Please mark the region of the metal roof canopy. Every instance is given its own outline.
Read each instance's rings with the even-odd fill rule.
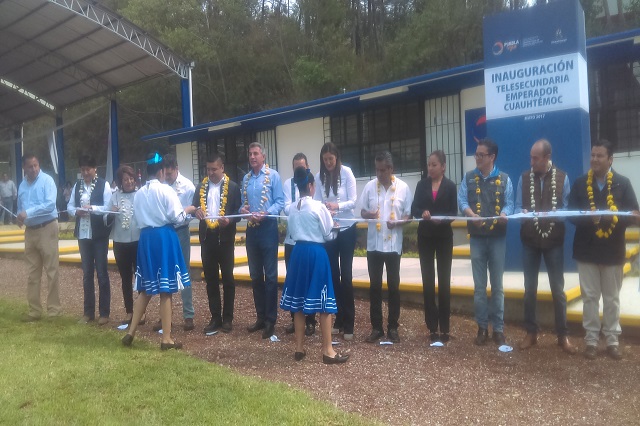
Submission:
[[[126,86],[159,76],[174,74],[188,79],[189,65],[165,46],[119,15],[106,9],[95,1],[73,0],[0,0],[0,128],[13,126],[97,96],[112,93]]]
[[[168,139],[169,143],[176,144],[187,142],[208,140],[212,135],[240,129],[257,130],[307,119],[356,110],[360,108],[394,100],[404,101],[425,96],[443,96],[467,88],[484,84],[484,64],[481,62],[396,81],[377,86],[288,106],[207,123],[145,136],[141,140]],[[640,59],[640,28],[628,31],[594,38],[587,40],[587,60],[589,64],[601,64],[613,61],[636,61]]]

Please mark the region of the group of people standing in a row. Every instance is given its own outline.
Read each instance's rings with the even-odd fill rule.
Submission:
[[[161,349],[182,347],[171,338],[171,294],[181,291],[185,331],[194,329],[194,314],[188,269],[190,256],[188,220],[193,216],[200,220],[199,235],[211,319],[204,332],[232,332],[235,291],[233,272],[236,226],[240,213],[247,218],[246,247],[257,319],[247,331],[261,331],[263,339],[273,336],[278,306],[278,216],[282,211],[288,218],[285,251],[287,274],[279,306],[292,313],[292,324],[285,329],[296,336],[295,360],[305,358],[304,335],[314,334],[318,313],[321,327],[323,363],[332,364],[346,362],[349,355],[337,353],[332,346],[332,335],[341,334],[346,341],[354,338],[355,309],[352,279],[352,268],[356,239],[356,205],[362,218],[368,219],[367,258],[370,281],[370,333],[365,340],[372,344],[385,336],[382,308],[383,269],[386,265],[389,309],[386,336],[391,342],[399,342],[400,272],[404,225],[411,218],[423,219],[418,225],[418,246],[424,293],[425,320],[432,343],[449,341],[450,291],[453,239],[451,220],[438,220],[431,217],[464,215],[474,219],[468,222],[474,290],[475,315],[478,326],[477,345],[487,344],[491,324],[494,343],[504,344],[504,295],[502,281],[505,260],[507,216],[517,212],[569,210],[606,210],[633,211],[635,216],[594,216],[570,220],[575,224],[574,257],[578,264],[584,308],[585,357],[595,358],[601,330],[607,339],[607,354],[619,360],[619,296],[625,252],[624,228],[639,217],[637,201],[629,180],[612,171],[612,145],[606,141],[597,141],[592,146],[590,171],[571,186],[565,173],[551,162],[551,144],[544,139],[532,144],[529,168],[519,178],[515,196],[511,178],[495,166],[499,148],[491,139],[480,140],[475,154],[476,168],[466,174],[459,187],[446,177],[446,153],[437,150],[429,155],[427,174],[412,193],[408,185],[393,174],[393,157],[386,151],[375,156],[376,178],[366,184],[357,204],[356,181],[350,168],[342,164],[337,146],[327,142],[320,151],[320,172],[312,174],[304,153],[293,156],[294,177],[282,183],[278,172],[267,165],[264,148],[258,142],[248,145],[249,171],[238,186],[224,172],[224,156],[213,153],[206,161],[206,178],[196,187],[180,173],[174,156],[153,154],[147,161],[148,182],[137,190],[134,170],[124,165],[117,171],[117,190],[112,194],[109,184],[97,176],[95,160],[87,155],[80,158],[81,179],[75,184],[67,208],[70,215],[77,216],[75,234],[78,239],[83,268],[84,308],[83,322],[95,321],[95,295],[93,275],[97,270],[99,291],[98,325],[109,323],[110,287],[107,266],[109,235],[114,239],[113,250],[121,277],[129,331],[122,344],[131,345],[138,326],[145,321],[145,310],[152,295],[160,294],[160,322],[153,329],[163,329]],[[43,266],[49,284],[48,315],[60,315],[57,268],[56,190],[52,179],[41,171],[35,156],[23,157],[24,181],[20,184],[17,223],[26,225],[25,255],[29,269],[29,321],[42,317],[39,287]],[[523,350],[537,343],[536,298],[540,260],[544,257],[552,290],[558,343],[566,353],[577,353],[568,338],[563,272],[564,220],[535,218],[522,222],[525,322],[527,334],[520,346]],[[602,325],[597,311],[601,294],[605,305]],[[487,270],[490,276],[491,296],[487,295]],[[141,292],[134,304],[133,291]],[[437,261],[437,293],[434,256]]]

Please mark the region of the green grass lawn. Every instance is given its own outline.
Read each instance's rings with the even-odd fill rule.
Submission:
[[[285,385],[242,376],[226,368],[200,360],[177,351],[161,352],[157,344],[153,345],[137,340],[133,349],[121,346],[119,333],[79,324],[69,317],[23,324],[20,320],[26,309],[18,303],[0,299],[0,424],[184,424],[225,424],[244,425],[283,424],[354,425],[372,422],[340,411],[328,404],[314,400],[304,392],[291,389]]]

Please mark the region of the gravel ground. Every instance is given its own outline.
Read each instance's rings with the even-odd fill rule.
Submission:
[[[537,347],[525,352],[500,353],[494,344],[483,347],[474,346],[473,341],[477,328],[472,318],[457,315],[452,318],[452,340],[446,347],[436,348],[429,347],[422,309],[402,306],[400,332],[401,342],[392,346],[371,345],[363,341],[370,331],[368,323],[368,300],[357,300],[355,339],[351,342],[340,341],[340,348],[351,350],[351,359],[346,365],[328,366],[321,364],[320,339],[317,334],[307,340],[308,355],[301,363],[293,360],[293,337],[284,334],[284,327],[290,321],[288,312],[280,312],[276,333],[283,340],[277,343],[261,339],[259,333],[249,334],[245,330],[255,319],[251,289],[241,284],[236,291],[234,332],[207,337],[200,332],[209,319],[204,282],[195,281],[196,330],[186,333],[182,330],[180,297],[174,297],[174,337],[185,344],[185,350],[192,355],[230,368],[242,374],[280,382],[305,390],[316,398],[330,402],[338,408],[389,424],[562,424],[637,425],[640,421],[640,340],[629,337],[621,340],[624,360],[616,362],[602,354],[594,361],[564,354],[556,344],[555,336],[547,330],[541,334]],[[60,266],[61,294],[65,313],[80,317],[82,313],[82,275],[79,266]],[[0,296],[25,301],[26,268],[21,260],[1,259],[0,267]],[[124,314],[118,274],[111,268],[112,296],[111,327],[116,327]],[[152,301],[148,310],[150,321],[140,328],[138,336],[159,343],[159,336],[151,331],[151,325],[158,317],[158,301]],[[506,324],[507,342],[515,347],[524,334],[518,324]],[[583,350],[582,339],[574,336],[573,341]]]

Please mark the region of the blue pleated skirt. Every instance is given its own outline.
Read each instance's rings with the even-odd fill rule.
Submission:
[[[280,308],[293,312],[302,312],[307,315],[317,313],[337,313],[337,308],[333,286],[330,264],[326,251],[322,244],[310,242],[298,241],[293,248],[286,276],[280,304]]]
[[[155,295],[161,293],[175,293],[190,285],[190,276],[184,260],[177,235],[172,226],[168,225],[158,228],[148,227],[141,230],[137,254],[137,265],[135,277],[135,291],[143,291],[148,295]]]

